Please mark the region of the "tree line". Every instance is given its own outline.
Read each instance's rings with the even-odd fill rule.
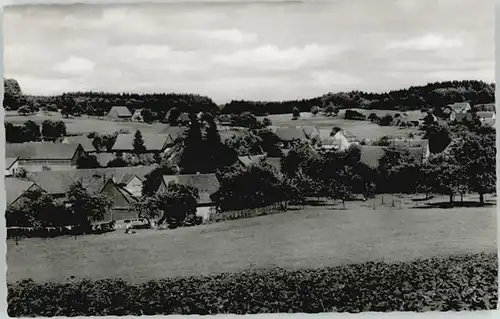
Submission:
[[[58,139],[67,135],[66,126],[63,121],[53,121],[47,120],[43,121],[41,125],[39,125],[33,121],[30,120],[21,125],[16,125],[9,122],[4,123],[7,143],[18,143],[42,141],[55,141]]]
[[[454,103],[467,101],[473,105],[490,103],[494,102],[495,84],[481,81],[447,81],[430,83],[423,86],[413,86],[409,88],[380,93],[373,93],[358,91],[328,93],[316,98],[274,102],[234,100],[222,106],[221,112],[225,114],[238,114],[244,112],[250,112],[258,116],[263,116],[269,114],[279,114],[292,113],[294,106],[301,112],[308,112],[314,107],[320,107],[325,108],[331,103],[342,109],[356,108],[405,111],[425,109],[438,105],[442,106]]]

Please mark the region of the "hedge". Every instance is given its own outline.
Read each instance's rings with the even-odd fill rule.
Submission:
[[[241,314],[302,312],[307,313],[329,312],[396,311],[450,311],[495,309],[497,302],[497,254],[462,255],[445,258],[435,258],[396,263],[374,262],[308,270],[287,270],[279,268],[230,274],[226,273],[207,277],[191,277],[164,279],[133,285],[118,279],[92,281],[88,280],[63,283],[37,283],[31,280],[27,280],[8,285],[8,316],[60,316],[186,314],[211,314],[226,313]]]

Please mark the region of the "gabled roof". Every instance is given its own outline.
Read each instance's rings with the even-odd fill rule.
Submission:
[[[6,160],[5,165],[6,169],[9,169],[17,162],[18,158],[19,157],[7,157]]]
[[[166,185],[173,181],[183,185],[196,187],[199,192],[199,197],[198,203],[203,204],[212,203],[210,196],[218,190],[220,186],[219,182],[215,174],[194,174],[190,175],[163,175],[163,181]]]
[[[479,118],[492,119],[494,116],[494,112],[488,111],[490,112],[486,111],[480,111],[476,113]]]
[[[161,151],[165,148],[167,144],[173,142],[169,134],[142,134],[144,145],[147,151]],[[119,134],[112,148],[113,151],[134,151],[133,142],[136,134]]]
[[[187,132],[188,128],[181,126],[173,126],[167,125],[158,133],[161,134],[166,134],[170,135],[171,139],[174,140],[175,140],[180,137],[186,132]]]
[[[78,148],[81,147],[79,144],[68,144],[44,142],[30,142],[26,143],[6,143],[6,157],[17,157],[20,159],[68,159],[68,160],[73,158]]]
[[[28,181],[15,178],[11,178],[7,177],[9,178],[5,178],[6,200],[8,206],[15,202],[18,198],[24,194],[25,192],[34,187],[40,187],[31,181]]]
[[[490,103],[486,104],[479,104],[474,106],[474,108],[478,111],[492,112],[496,112],[495,103]]]
[[[44,189],[50,194],[64,194],[75,181],[81,180],[83,185],[89,192],[94,193],[99,192],[108,180],[111,179],[118,185],[124,184],[131,180],[135,176],[143,179],[145,175],[153,170],[156,166],[135,166],[131,167],[104,168],[94,169],[82,169],[62,171],[48,171],[34,172],[30,174],[30,178],[35,181],[38,185]]]
[[[125,106],[113,106],[110,110],[108,114],[108,115],[112,116],[123,117],[131,117],[132,115],[132,114],[129,109]]]
[[[238,159],[243,165],[247,167],[254,164],[258,164],[258,163],[267,156],[264,155],[256,155],[252,156],[239,156]]]
[[[459,113],[467,111],[470,107],[470,104],[467,102],[458,102],[449,105],[454,112]]]
[[[370,167],[375,169],[378,168],[379,162],[385,154],[385,148],[380,146],[361,146],[359,147],[360,151],[360,161]]]
[[[279,172],[281,172],[281,158],[277,157],[268,157],[264,160],[272,166]]]
[[[275,132],[279,139],[283,141],[304,140],[308,140],[308,138],[303,129],[299,128],[291,127],[280,127],[282,128],[278,128]]]
[[[87,152],[95,152],[96,150],[92,143],[92,140],[87,137],[88,136],[83,135],[80,135],[76,136],[69,136],[65,137],[62,139],[62,143],[67,144],[80,144],[86,153]]]
[[[318,128],[314,126],[301,126],[306,136],[310,139],[315,136],[319,136],[320,134],[320,132]]]
[[[103,153],[99,153],[93,154],[96,158],[100,166],[104,167],[108,166],[107,165],[110,161],[115,159],[116,157],[114,153],[106,152],[101,152]]]

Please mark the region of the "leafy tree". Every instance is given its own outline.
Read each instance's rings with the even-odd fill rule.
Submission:
[[[55,141],[56,137],[56,131],[53,122],[49,120],[45,120],[42,124],[42,135],[44,140],[49,141]]]
[[[154,121],[154,117],[150,109],[144,109],[141,111],[141,115],[144,122],[148,123],[152,123]]]
[[[388,126],[392,125],[393,121],[393,117],[389,114],[387,114],[385,115],[379,119],[378,124],[381,126]]]
[[[451,135],[448,127],[444,125],[431,125],[426,127],[426,130],[423,138],[429,140],[429,146],[430,152],[436,154],[441,152],[450,144],[451,140]]]
[[[441,194],[448,195],[450,199],[450,203],[453,203],[454,196],[458,193],[460,188],[467,186],[467,176],[463,172],[463,168],[450,154],[444,153],[431,156],[426,164],[426,171],[431,171],[435,176],[434,178],[427,180],[433,183],[429,187],[435,192]]]
[[[56,121],[54,127],[56,132],[56,136],[58,137],[62,137],[67,135],[67,129],[65,123],[62,121]]]
[[[3,104],[6,109],[16,110],[21,106],[23,93],[19,84],[17,80],[13,79],[4,79],[4,95]]]
[[[319,113],[319,107],[315,105],[311,108],[311,114],[316,115]]]
[[[92,142],[93,146],[99,151],[111,151],[112,148],[116,141],[118,134],[119,133],[115,132],[111,134],[98,134],[94,136],[94,138]]]
[[[132,204],[132,209],[138,214],[138,218],[143,218],[147,219],[149,224],[154,220],[162,216],[163,213],[161,209],[161,204],[160,199],[155,195],[150,196],[143,196],[137,201]]]
[[[266,117],[266,119],[265,117],[262,121],[263,126],[266,127],[271,126],[272,124],[271,120],[268,120],[270,119]]]
[[[379,121],[379,117],[374,113],[370,113],[367,118],[369,120],[372,122],[377,122]]]
[[[199,198],[198,191],[195,187],[184,185],[174,182],[170,182],[166,187],[164,191],[154,195],[158,198],[159,206],[163,213],[162,217],[159,219],[158,224],[159,225],[166,221],[170,228],[175,228],[181,226],[188,216],[196,214],[197,201]]]
[[[347,109],[345,112],[345,116],[344,114],[345,119],[352,120],[364,120],[365,118],[365,116],[361,113],[355,110]]]
[[[294,120],[299,118],[300,116],[300,112],[298,108],[296,107],[294,107],[292,112],[293,116],[292,119],[294,119]]]
[[[373,145],[380,146],[389,146],[391,144],[390,139],[392,139],[388,136],[383,136],[381,137],[373,143]]]
[[[78,158],[77,163],[77,168],[80,169],[86,169],[99,168],[101,167],[100,164],[97,159],[96,156],[92,155],[85,155]]]
[[[18,108],[18,113],[23,116],[24,116],[28,115],[32,113],[32,109],[29,108],[29,106],[25,105],[22,106]]]
[[[107,167],[125,167],[129,166],[129,164],[126,160],[121,157],[116,157],[116,158],[112,160],[107,163]]]
[[[281,142],[279,138],[275,133],[268,129],[257,129],[252,132],[259,138],[259,142],[260,148],[263,152],[267,154],[268,157],[279,157],[281,158],[283,154],[280,147]]]
[[[180,172],[177,167],[167,162],[163,162],[157,167],[155,167],[152,171],[145,175],[142,188],[142,194],[146,196],[153,196],[157,191],[159,186],[162,181],[162,175],[176,175]]]
[[[240,156],[246,156],[257,155],[262,154],[263,151],[261,146],[262,140],[252,131],[247,131],[242,134],[233,136],[232,138],[225,141],[225,143],[228,147],[236,152]]]
[[[28,141],[26,142],[33,141],[39,141],[41,140],[41,136],[40,129],[39,125],[34,122],[30,120],[26,122],[25,122],[21,133],[23,142],[24,141]]]
[[[167,121],[169,124],[173,126],[177,125],[177,121],[179,117],[181,114],[181,110],[180,110],[176,107],[174,107],[170,110],[169,115]]]
[[[23,130],[23,126],[15,125],[9,122],[5,122],[4,124],[5,128],[5,132],[6,138],[7,143],[20,143],[24,142]]]
[[[286,156],[281,159],[281,168],[283,173],[291,178],[293,178],[297,172],[301,169],[307,174],[307,170],[311,168],[311,162],[317,158],[318,154],[311,146],[306,143],[298,143],[290,150]]]
[[[73,217],[77,225],[80,225],[86,227],[90,227],[91,223],[104,220],[108,210],[112,208],[113,202],[107,197],[101,194],[91,194],[85,189],[80,181],[77,181],[73,184],[72,184],[66,194],[66,196],[70,205]]]
[[[133,145],[134,151],[136,154],[140,154],[145,152],[146,151],[146,147],[145,147],[143,138],[141,133],[140,130],[137,130],[134,136]]]
[[[335,108],[333,104],[331,102],[325,109],[325,113],[327,116],[331,116],[335,112]]]

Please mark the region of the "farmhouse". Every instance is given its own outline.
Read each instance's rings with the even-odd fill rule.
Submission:
[[[307,141],[309,140],[306,134],[302,128],[292,127],[281,127],[277,129],[276,129],[275,133],[277,136],[282,142],[282,148],[286,148],[290,147],[293,142],[298,141]]]
[[[85,152],[86,154],[94,153],[97,151],[93,145],[91,139],[84,135],[78,135],[76,136],[69,136],[61,138],[60,142],[64,144],[80,144]]]
[[[144,145],[146,149],[146,153],[159,153],[163,152],[166,148],[174,142],[170,134],[142,134]],[[112,148],[112,152],[120,152],[127,153],[134,152],[134,144],[135,134],[119,134]]]
[[[136,109],[133,114],[131,118],[132,121],[139,122],[143,122],[143,118],[142,113],[143,109],[142,108],[140,109]]]
[[[109,213],[106,220],[113,220],[117,221],[136,217],[136,213],[132,210],[131,206],[141,194],[143,180],[145,175],[154,169],[154,166],[139,166],[135,167],[112,168],[98,169],[85,169],[66,171],[58,171],[54,172],[48,171],[31,173],[29,177],[56,199],[62,201],[66,201],[66,193],[74,182],[80,181],[87,191],[94,194],[104,194],[110,198],[113,202],[113,208]]]
[[[180,184],[197,188],[199,193],[198,205],[196,215],[203,218],[203,220],[208,219],[211,212],[215,210],[215,204],[210,197],[219,189],[220,184],[215,174],[196,174],[194,175],[164,175],[161,183],[156,193],[164,192],[167,186],[171,182],[175,182]]]
[[[343,151],[347,150],[350,146],[351,144],[348,140],[344,134],[344,131],[340,129],[333,129],[329,137],[321,139],[318,145],[318,148],[328,150],[334,150]]]
[[[74,169],[79,158],[83,156],[85,152],[80,144],[67,144],[57,143],[35,142],[29,142],[27,143],[6,144],[6,157],[18,157],[18,166],[25,169],[29,172],[35,172],[49,169],[52,170],[63,170]]]
[[[111,120],[129,120],[132,118],[132,114],[129,109],[125,106],[113,106],[108,113],[107,117]]]
[[[461,103],[456,103],[448,105],[447,109],[451,110],[450,111],[448,120],[452,121],[457,120],[455,121],[460,121],[466,117],[467,112],[472,109],[471,108],[470,104],[467,102],[459,102]]]
[[[42,188],[36,184],[34,182],[15,178],[5,178],[6,199],[7,208],[19,200],[27,191],[32,190],[42,190]]]
[[[176,120],[176,123],[180,125],[187,125],[190,123],[191,119],[189,113],[183,112],[182,111]],[[169,122],[170,114],[171,114],[171,110],[166,113],[164,118],[163,118],[162,122],[167,123]]]
[[[15,175],[18,169],[19,169],[19,165],[18,158],[16,157],[7,157],[5,162],[6,164],[5,172],[5,176],[7,177]]]

